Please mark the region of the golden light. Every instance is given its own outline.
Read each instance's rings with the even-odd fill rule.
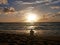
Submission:
[[[26,30],[26,33],[30,33],[31,29],[35,32],[33,33],[37,33],[37,31],[33,29],[36,27],[32,26],[28,26],[27,29],[29,30]]]
[[[26,15],[26,21],[29,22],[36,22],[38,18],[37,19],[37,14],[33,13],[26,13],[27,17]]]
[[[26,30],[26,33],[30,33],[30,30]],[[34,30],[33,29],[34,33],[38,33],[36,32],[38,31]]]
[[[27,29],[31,29],[29,30],[36,28],[33,26],[28,26]]]

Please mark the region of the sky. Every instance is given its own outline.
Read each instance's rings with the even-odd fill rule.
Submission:
[[[0,22],[23,22],[27,19],[24,18],[27,16],[26,13],[31,13],[31,12],[36,14],[38,17],[36,18],[39,18],[37,22],[60,22],[60,0],[8,0],[8,3],[6,4],[0,4],[0,7],[4,7],[2,8],[6,7],[10,8],[11,6],[14,10],[14,12],[6,12],[2,11],[2,13],[0,10]]]

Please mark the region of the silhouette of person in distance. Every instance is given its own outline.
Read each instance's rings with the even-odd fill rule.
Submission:
[[[32,28],[30,31],[30,36],[34,36],[34,32]]]

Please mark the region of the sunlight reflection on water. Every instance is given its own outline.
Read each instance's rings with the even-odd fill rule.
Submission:
[[[35,35],[39,35],[50,36],[60,36],[60,30],[52,30],[54,31],[50,30],[33,30]],[[4,33],[17,34],[29,34],[30,32],[30,30],[1,30],[0,33],[4,32]]]
[[[60,36],[60,30],[33,30],[35,35],[39,35],[38,36],[40,35],[49,36]],[[16,31],[20,33],[24,33],[29,34],[30,30],[20,30],[22,31],[18,30]],[[19,32],[19,31],[20,31],[21,32]]]

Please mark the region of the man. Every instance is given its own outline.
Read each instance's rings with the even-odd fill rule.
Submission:
[[[34,36],[34,32],[31,28],[30,35],[30,36]]]

